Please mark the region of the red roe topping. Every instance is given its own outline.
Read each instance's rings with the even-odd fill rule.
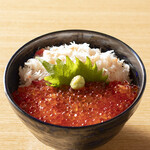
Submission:
[[[41,50],[40,48],[37,52],[36,50],[35,56],[42,56],[44,51],[43,47]]]
[[[57,125],[66,126],[83,126],[95,124],[103,122],[112,118],[116,116],[128,108],[133,102],[137,95],[138,87],[134,85],[130,85],[127,81],[121,82],[114,81],[107,84],[99,82],[86,83],[84,88],[78,90],[74,90],[69,87],[71,86],[63,86],[59,88],[52,87],[46,85],[44,80],[41,81],[33,81],[31,85],[27,87],[19,87],[18,90],[13,93],[14,100],[22,109],[32,116],[42,121]]]

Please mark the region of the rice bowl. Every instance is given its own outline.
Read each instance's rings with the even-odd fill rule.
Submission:
[[[146,82],[146,74],[144,66],[141,60],[137,54],[129,46],[117,39],[108,35],[101,33],[92,31],[80,30],[67,30],[65,31],[60,31],[47,34],[37,38],[29,42],[22,47],[13,55],[8,64],[5,71],[4,80],[5,92],[11,105],[15,112],[23,122],[36,137],[45,144],[55,148],[63,150],[70,149],[92,149],[100,146],[109,141],[113,137],[121,130],[125,123],[132,115],[135,111],[140,103],[142,94],[143,94]],[[73,41],[77,43],[85,43],[83,42],[89,43],[91,47],[95,48],[96,47],[101,48],[102,52],[108,50],[114,49],[115,53],[118,58],[123,58],[130,66],[130,75],[133,80],[131,81],[139,87],[138,95],[133,103],[129,108],[119,115],[105,122],[94,125],[79,127],[65,127],[57,125],[53,125],[39,120],[35,118],[28,114],[19,107],[14,101],[12,97],[12,93],[17,89],[19,85],[19,81],[18,70],[19,66],[23,66],[24,62],[33,57],[36,51],[41,48],[54,45],[59,46],[65,43],[68,44]]]

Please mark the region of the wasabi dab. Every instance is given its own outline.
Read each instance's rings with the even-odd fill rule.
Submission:
[[[79,89],[83,87],[84,87],[85,83],[85,81],[84,77],[80,76],[82,75],[78,75],[76,76],[71,80],[70,85],[72,89]]]

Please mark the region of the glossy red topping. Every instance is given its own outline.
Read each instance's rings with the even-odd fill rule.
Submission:
[[[45,81],[44,80],[40,81],[34,81],[30,86],[26,87],[19,87],[13,94],[14,99],[19,106],[25,111],[32,116],[42,121],[57,125],[66,126],[83,126],[95,124],[103,122],[112,118],[116,116],[128,108],[133,102],[137,95],[138,87],[134,85],[131,85],[127,82],[123,82],[123,83],[115,81],[108,84],[103,83],[99,82],[87,83],[83,89],[78,90],[74,90],[69,87],[71,86],[63,86],[59,88],[51,87],[45,85]]]
[[[43,49],[38,49],[40,50],[36,51],[35,56],[42,56],[43,55],[43,51],[46,49],[41,48]]]

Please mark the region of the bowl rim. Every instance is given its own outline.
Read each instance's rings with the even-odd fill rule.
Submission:
[[[73,29],[69,30],[64,30],[56,31],[44,34],[35,38],[31,40],[26,43],[15,52],[9,60],[8,64],[6,65],[3,78],[4,90],[6,96],[11,104],[21,113],[30,119],[42,124],[50,126],[52,126],[60,128],[74,129],[78,129],[94,127],[108,124],[108,123],[112,122],[120,117],[126,113],[134,107],[138,102],[142,96],[144,92],[146,84],[146,70],[143,63],[141,59],[138,55],[132,48],[122,41],[112,36],[101,32],[89,30],[77,29]],[[140,92],[138,94],[136,98],[132,104],[124,111],[118,115],[108,120],[101,123],[99,123],[91,125],[75,127],[69,126],[65,126],[57,125],[45,122],[42,121],[30,115],[20,108],[11,97],[11,93],[9,92],[8,87],[6,83],[6,78],[9,67],[18,53],[22,51],[22,49],[33,42],[42,38],[48,36],[55,34],[65,33],[69,33],[70,32],[78,32],[92,34],[92,33],[95,34],[110,38],[117,41],[122,43],[124,45],[137,57],[137,59],[141,65],[142,69],[144,74],[143,73],[144,82]]]

